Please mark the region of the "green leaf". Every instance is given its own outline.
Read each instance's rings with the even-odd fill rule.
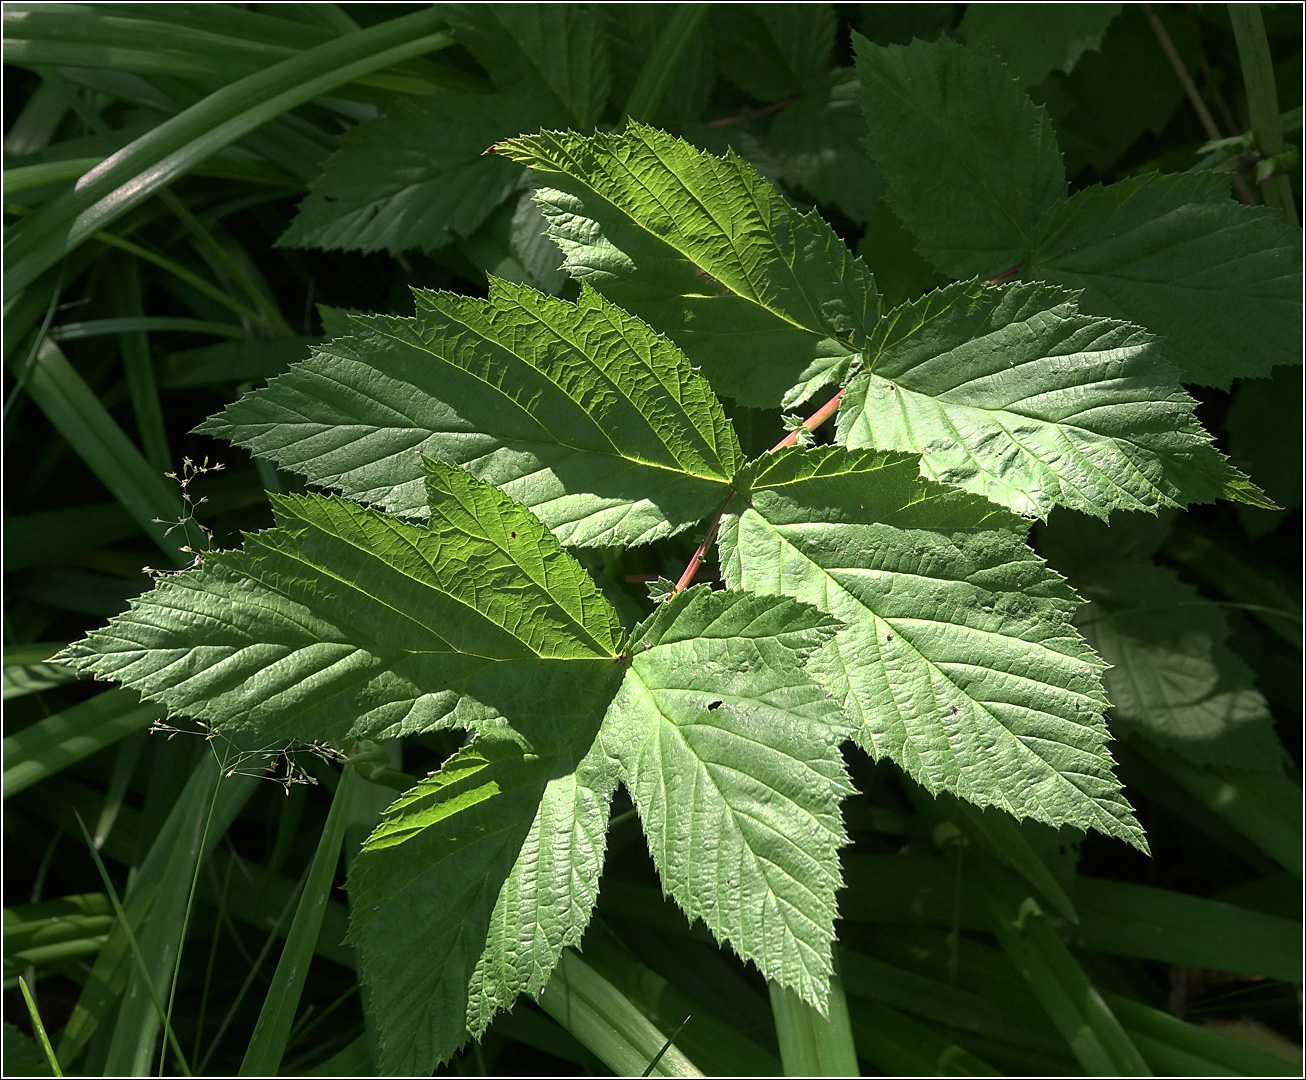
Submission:
[[[804,452],[788,450],[752,463],[735,481],[745,498],[729,507],[719,534],[725,580],[730,587],[791,596],[825,611],[846,625],[807,668],[842,704],[858,743],[876,758],[889,757],[932,793],[943,791],[1054,826],[1090,827],[1145,848],[1146,843],[1110,769],[1100,662],[1069,621],[1081,601],[1023,542],[1025,523],[975,496],[922,481],[914,456],[826,447]]]
[[[851,792],[836,742],[843,732],[837,706],[800,668],[801,659],[831,636],[833,621],[809,607],[783,598],[710,591],[700,585],[663,604],[632,636],[630,667],[600,731],[600,741],[635,800],[663,886],[692,919],[698,918],[773,981],[789,987],[824,1012],[829,988],[836,891],[841,883],[837,851],[846,839],[839,811],[840,799]]]
[[[719,392],[746,404],[772,407],[815,357],[854,350],[877,318],[874,280],[828,225],[814,213],[799,214],[750,166],[732,152],[719,159],[656,129],[633,123],[621,134],[546,132],[498,144],[497,151],[534,169],[537,197],[552,236],[567,258],[563,268],[675,340]]]
[[[958,278],[994,275],[1025,259],[1037,242],[1042,218],[1065,199],[1066,181],[1052,125],[1044,109],[1035,106],[996,57],[970,50],[948,39],[881,48],[857,36],[857,66],[868,129],[867,149],[889,184],[886,201],[918,239],[920,252],[946,273]]]
[[[834,205],[856,223],[866,223],[875,215],[877,204],[884,188],[884,180],[863,149],[867,131],[857,100],[859,84],[851,68],[832,72],[777,115],[767,132],[767,148],[775,162],[779,178],[787,185],[799,187],[819,203]]]
[[[279,242],[282,246],[393,252],[442,246],[454,236],[469,237],[499,204],[521,185],[521,171],[484,151],[497,139],[554,124],[592,128],[606,99],[608,82],[606,46],[594,13],[575,5],[444,5],[458,39],[492,77],[494,93],[448,92],[417,100],[396,99],[381,118],[360,124],[347,134]]]
[[[823,3],[800,4],[724,4],[712,6],[711,15],[715,61],[722,74],[746,93],[763,102],[774,102],[799,93],[822,81],[828,70],[837,27],[835,12],[830,4]]]
[[[449,465],[427,464],[433,528],[409,524],[342,499],[272,496],[277,527],[247,536],[243,550],[209,552],[202,568],[166,577],[125,613],[53,658],[81,672],[111,678],[215,728],[252,729],[262,737],[344,742],[457,726],[478,728],[534,745],[567,724],[567,699],[608,672],[620,650],[618,618],[586,574],[536,518],[496,489]]]
[[[1149,510],[1232,497],[1251,499],[1260,493],[1216,451],[1192,414],[1196,403],[1177,385],[1175,372],[1162,363],[1155,339],[1136,326],[1078,313],[1073,296],[1036,282],[997,288],[966,281],[939,290],[884,316],[865,353],[870,370],[854,378],[840,408],[836,438],[844,445],[920,452],[922,475],[973,491],[1025,515],[1044,517],[1059,504],[1104,518],[1114,509]]]
[[[1099,50],[1108,28],[1124,6],[1116,2],[1089,5],[1037,3],[1031,4],[993,4],[969,5],[958,29],[967,44],[987,46],[999,55],[1010,73],[1018,78],[1022,87],[1034,88],[1052,71],[1070,73],[1084,53]]]
[[[613,780],[600,755],[588,753],[605,700],[590,699],[573,714],[571,736],[542,754],[528,754],[515,744],[478,739],[390,807],[356,862],[349,879],[355,914],[349,937],[360,949],[362,975],[371,990],[372,1008],[385,1019],[381,1035],[381,1065],[383,1072],[421,1076],[449,1058],[470,1036],[479,1037],[498,1010],[509,1007],[520,993],[541,994],[564,946],[578,944],[596,898]]]
[[[424,511],[422,453],[460,464],[534,510],[567,545],[628,545],[652,540],[686,528],[718,506],[743,458],[737,439],[712,391],[674,345],[585,286],[576,305],[493,279],[488,300],[418,291],[416,319],[369,316],[352,320],[353,336],[332,342],[263,390],[250,394],[201,427],[345,494],[407,516]]]
[[[1079,612],[1075,623],[1111,667],[1103,676],[1113,708],[1113,728],[1122,734],[1134,733],[1176,753],[1194,764],[1282,772],[1284,757],[1266,701],[1255,687],[1250,669],[1226,646],[1229,631],[1223,612],[1167,568],[1145,564],[1102,561],[1075,581],[1090,604]]]
[[[1131,320],[1165,336],[1166,359],[1181,370],[1184,380],[1227,389],[1233,378],[1266,375],[1274,364],[1301,363],[1301,232],[1283,224],[1272,209],[1243,207],[1228,199],[1227,178],[1202,174],[1144,175],[1103,187],[1082,189],[1047,217],[1027,272],[1083,291],[1083,310]]]

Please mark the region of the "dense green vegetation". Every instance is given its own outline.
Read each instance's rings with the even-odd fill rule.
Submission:
[[[530,1073],[1296,1074],[1301,1064],[1301,470],[1300,9],[1285,5],[10,5],[5,9],[5,989],[5,1072],[47,1068],[19,983],[24,978],[62,1069],[83,1074]]]

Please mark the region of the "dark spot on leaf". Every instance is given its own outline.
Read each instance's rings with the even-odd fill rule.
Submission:
[[[714,711],[722,706],[722,700],[715,700],[710,702],[707,706],[708,711]]]
[[[886,633],[885,638],[886,642],[892,642],[893,638],[892,633]]]
[[[510,534],[510,538],[516,538],[517,535],[515,531],[511,531]]]

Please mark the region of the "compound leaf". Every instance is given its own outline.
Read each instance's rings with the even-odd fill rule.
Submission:
[[[1146,175],[1078,192],[1047,217],[1028,272],[1084,292],[1080,305],[1087,311],[1129,319],[1165,336],[1166,359],[1181,370],[1184,381],[1227,388],[1235,377],[1264,376],[1274,364],[1301,363],[1301,232],[1282,223],[1272,209],[1242,207],[1229,198],[1227,178],[1206,174]]]
[[[394,736],[452,726],[471,727],[537,747],[568,731],[576,702],[602,683],[621,647],[617,615],[586,574],[537,519],[495,488],[450,465],[428,463],[432,528],[412,524],[342,499],[314,495],[274,497],[275,528],[246,536],[243,550],[208,552],[201,567],[164,578],[125,612],[56,658],[83,673],[113,679],[215,728],[249,729],[269,739],[326,740],[340,746],[362,737]]]
[[[1038,240],[1041,221],[1067,197],[1065,175],[1053,128],[1045,110],[1030,101],[1011,74],[991,55],[970,50],[944,37],[930,43],[915,41],[906,46],[879,47],[857,35],[857,66],[868,130],[867,149],[889,184],[885,200],[918,240],[920,252],[944,272],[959,278],[994,275],[1026,259]]]
[[[532,755],[515,744],[478,739],[391,806],[358,857],[349,879],[354,914],[349,937],[360,949],[361,973],[370,988],[375,1014],[385,1019],[380,1034],[382,1069],[397,1075],[424,1075],[451,1056],[470,1037],[480,1037],[497,1010],[509,1007],[520,993],[540,994],[565,946],[578,944],[593,908],[603,857],[609,800],[614,784],[600,754],[589,753],[599,714],[579,718],[576,737],[550,753]]]
[[[870,274],[818,214],[796,212],[765,179],[733,152],[719,159],[655,128],[633,123],[621,134],[547,132],[499,143],[498,152],[531,168],[551,237],[563,249],[566,270],[674,339],[719,392],[746,404],[772,406],[817,355],[854,351],[876,318],[876,294]]]
[[[700,918],[743,957],[756,963],[766,977],[789,987],[824,1011],[829,985],[836,891],[841,884],[837,851],[846,839],[839,811],[840,799],[851,792],[837,744],[844,731],[836,703],[801,670],[801,659],[830,637],[835,624],[815,609],[782,597],[710,591],[700,586],[672,598],[633,633],[629,670],[603,724],[599,738],[635,801],[663,885],[692,919]]]
[[[1112,729],[1144,737],[1200,766],[1213,765],[1281,773],[1284,757],[1265,698],[1255,687],[1250,669],[1225,644],[1229,633],[1223,612],[1170,570],[1150,564],[1104,559],[1074,580],[1089,603],[1077,613],[1075,624],[1110,666],[1103,677],[1112,703]]]
[[[1024,88],[1036,87],[1051,71],[1070,72],[1084,53],[1099,50],[1108,28],[1121,11],[1120,3],[1102,3],[1094,5],[1035,3],[1031,4],[976,4],[968,7],[959,28],[968,45],[982,45],[994,50]]]
[[[939,487],[919,477],[914,456],[828,447],[805,451],[787,450],[746,467],[735,483],[745,497],[723,519],[720,535],[724,575],[729,587],[792,596],[839,619],[845,627],[810,660],[807,670],[841,702],[859,744],[876,758],[889,757],[931,792],[944,791],[1054,826],[1091,827],[1144,848],[1146,843],[1111,771],[1100,661],[1070,622],[1081,601],[1023,542],[1024,523],[974,495]]]
[[[592,127],[607,98],[608,62],[605,41],[594,13],[576,5],[469,5],[446,4],[454,33],[492,77],[494,93],[448,92],[417,100],[396,99],[378,119],[363,122],[349,132],[300,207],[279,245],[369,251],[440,247],[454,235],[468,237],[521,182],[521,171],[484,151],[498,138],[551,125]]]
[[[823,80],[828,71],[837,28],[837,20],[832,6],[825,3],[800,4],[739,4],[713,5],[710,15],[717,67],[729,80],[759,101],[772,102],[806,91]]]
[[[869,370],[853,379],[840,407],[836,436],[842,445],[918,452],[923,475],[976,492],[1026,515],[1044,517],[1059,504],[1104,518],[1113,509],[1156,510],[1225,496],[1266,506],[1265,498],[1215,450],[1193,415],[1195,403],[1177,384],[1177,373],[1161,361],[1156,340],[1136,326],[1079,313],[1072,295],[1034,282],[998,289],[971,282],[954,284],[894,310],[882,319],[866,351]]]
[[[410,319],[374,316],[353,319],[353,334],[316,349],[310,359],[224,410],[201,427],[354,498],[406,515],[424,513],[422,454],[460,464],[530,508],[568,545],[645,543],[690,525],[718,506],[743,458],[736,436],[711,389],[672,343],[585,286],[576,305],[527,288],[492,279],[488,300],[424,291],[416,292],[417,316]]]

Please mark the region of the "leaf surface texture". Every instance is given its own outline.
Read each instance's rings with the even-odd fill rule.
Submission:
[[[424,512],[422,454],[460,464],[530,508],[568,545],[632,545],[666,536],[706,516],[723,498],[742,457],[737,438],[712,390],[673,344],[586,287],[575,305],[526,288],[494,280],[488,300],[418,291],[416,318],[355,317],[352,336],[335,340],[268,386],[236,402],[200,429],[224,437],[346,495],[407,516]]]
[[[733,588],[792,596],[833,616],[845,626],[810,662],[808,670],[841,702],[859,744],[875,757],[889,757],[931,792],[941,791],[1049,824],[1092,828],[1142,846],[1146,843],[1111,771],[1100,661],[1070,623],[1080,599],[1023,542],[1023,523],[976,496],[936,486],[918,476],[914,457],[829,447],[805,451],[787,450],[753,464],[739,477],[747,498],[724,519],[719,539],[726,582]]]

